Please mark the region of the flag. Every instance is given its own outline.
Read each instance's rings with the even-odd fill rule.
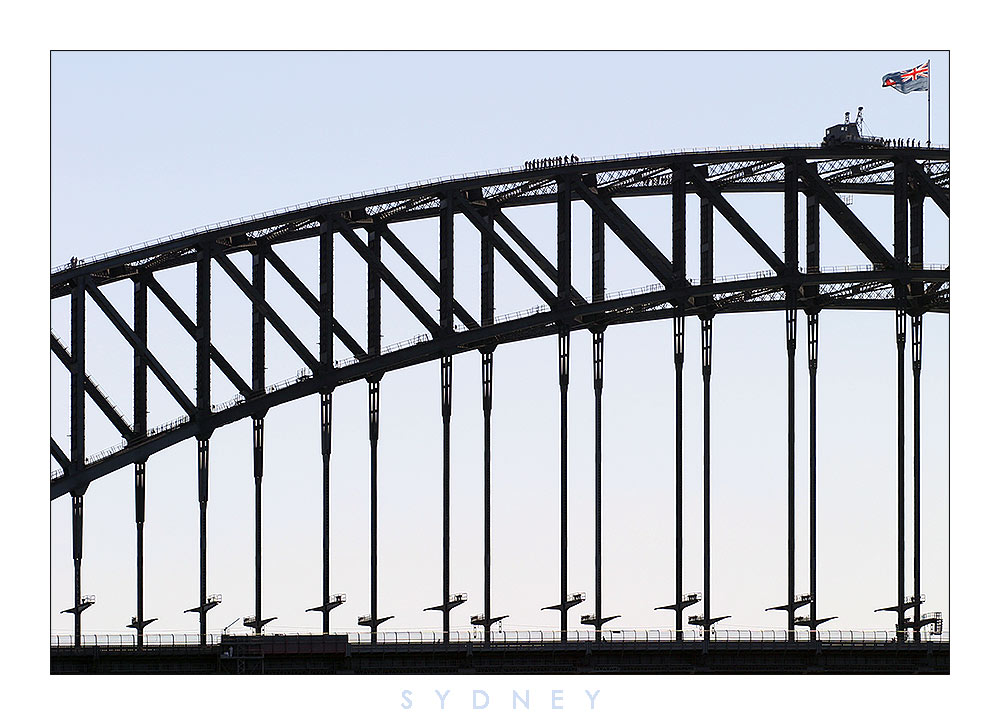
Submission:
[[[882,80],[882,87],[891,87],[904,94],[914,91],[929,91],[929,61],[912,69],[885,74]]]

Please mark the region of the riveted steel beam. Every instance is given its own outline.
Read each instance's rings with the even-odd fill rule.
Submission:
[[[450,333],[454,331],[454,226],[455,203],[453,195],[443,195],[440,201],[439,234],[439,262],[440,288],[439,323],[442,332],[446,331]]]
[[[78,471],[84,467],[86,462],[85,445],[85,406],[86,374],[85,370],[86,348],[86,300],[85,291],[88,278],[74,280],[71,299],[71,329],[70,404],[70,457],[74,471]]]
[[[591,214],[592,262],[592,283],[591,288],[593,301],[603,300],[605,295],[606,259],[606,245],[605,224],[597,212],[592,210]]]
[[[319,238],[319,260],[318,264],[319,294],[316,310],[319,320],[319,327],[318,334],[320,353],[319,362],[326,368],[332,368],[334,360],[334,333],[333,329],[335,280],[334,271],[334,246],[333,233],[328,229],[324,229]]]
[[[493,325],[495,309],[495,260],[493,238],[493,219],[488,215],[480,219],[485,231],[481,231],[481,255],[480,308],[482,327]]]

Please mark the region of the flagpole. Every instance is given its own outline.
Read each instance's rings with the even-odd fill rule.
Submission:
[[[930,65],[930,58],[927,63],[928,69],[928,103],[927,134],[927,144],[929,148],[931,144],[931,88]]]

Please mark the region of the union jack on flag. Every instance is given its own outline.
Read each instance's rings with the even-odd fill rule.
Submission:
[[[882,87],[891,87],[904,94],[914,91],[929,91],[929,61],[912,69],[890,73],[883,76]]]

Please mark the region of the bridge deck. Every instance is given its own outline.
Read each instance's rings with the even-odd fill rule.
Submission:
[[[669,641],[516,641],[485,643],[481,641],[441,642],[418,641],[367,643],[349,642],[346,635],[304,637],[256,636],[222,637],[208,645],[189,644],[157,645],[140,648],[133,643],[51,647],[51,673],[56,674],[86,673],[241,674],[430,674],[626,674],[770,673],[775,674],[831,673],[836,674],[948,674],[950,665],[950,644],[946,641],[868,641],[843,639],[811,642],[807,640],[785,641],[739,640],[705,642],[697,640]]]

